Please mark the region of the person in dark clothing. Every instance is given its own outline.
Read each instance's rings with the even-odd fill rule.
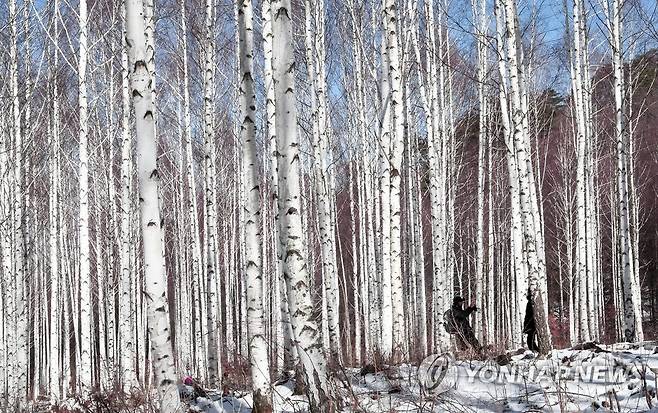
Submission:
[[[524,320],[523,333],[527,335],[527,343],[528,349],[534,352],[538,352],[539,348],[536,339],[536,326],[534,318],[534,309],[533,309],[531,296],[529,291],[527,298],[528,298],[526,308],[525,316]]]
[[[458,296],[453,299],[453,304],[450,310],[445,315],[448,332],[456,335],[458,346],[461,350],[465,350],[470,347],[474,350],[479,353],[482,351],[482,347],[475,335],[469,321],[469,317],[473,312],[477,310],[477,306],[470,306],[465,309],[463,307],[465,300],[461,297]]]

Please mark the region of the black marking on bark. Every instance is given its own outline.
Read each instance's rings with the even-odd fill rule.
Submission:
[[[287,16],[289,20],[290,19],[287,8],[283,7],[281,7],[277,10],[276,15],[276,19],[278,19],[279,18],[281,14],[285,14],[286,18]]]
[[[145,112],[144,119],[147,119],[147,117],[150,117],[150,119],[153,119],[153,116],[152,111],[148,110]]]
[[[287,261],[288,257],[294,256],[301,257],[301,254],[299,250],[293,249],[288,249],[286,253],[286,257],[285,258]]]
[[[146,225],[149,227],[155,226],[156,224],[155,222],[151,221]]]
[[[134,88],[132,93],[133,97],[141,97],[139,98],[143,97],[141,93],[136,89],[135,90]]]
[[[298,309],[291,315],[295,318],[299,316],[301,316],[305,317],[306,315],[306,313]]]
[[[292,207],[290,207],[287,211],[287,215],[292,215],[297,213],[299,211],[296,208]]]
[[[158,312],[165,312],[165,306],[163,306],[156,308],[155,311]]]
[[[154,169],[151,173],[149,177],[149,178],[154,179],[159,179],[159,174],[157,169]]]

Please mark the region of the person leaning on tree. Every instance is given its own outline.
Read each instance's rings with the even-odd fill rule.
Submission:
[[[478,308],[474,305],[464,308],[465,299],[459,296],[454,297],[452,307],[444,315],[444,320],[447,332],[456,336],[459,349],[464,350],[471,348],[478,353],[482,353],[482,347],[475,335],[469,321],[469,316]]]

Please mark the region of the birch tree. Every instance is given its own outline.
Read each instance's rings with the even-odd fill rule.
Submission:
[[[21,128],[21,108],[19,92],[18,29],[19,16],[15,0],[10,0],[9,5],[10,46],[9,66],[10,76],[9,83],[11,102],[11,136],[12,140],[5,148],[10,154],[13,164],[13,170],[7,168],[4,173],[11,176],[12,192],[10,196],[11,202],[11,207],[7,207],[6,219],[11,221],[11,231],[5,236],[10,237],[5,244],[5,261],[8,285],[14,286],[9,292],[11,317],[9,344],[10,348],[8,367],[16,370],[7,378],[14,396],[18,401],[27,398],[27,365],[28,361],[27,336],[27,309],[24,259],[23,194],[23,132]]]
[[[218,303],[216,266],[217,248],[216,231],[217,209],[215,197],[216,180],[215,169],[214,116],[213,100],[214,90],[214,76],[215,72],[214,63],[214,9],[213,0],[206,0],[205,9],[204,76],[203,80],[204,88],[204,121],[205,159],[206,238],[206,269],[207,314],[208,368],[209,380],[212,385],[217,384],[221,375],[219,359],[217,316]]]
[[[80,255],[79,264],[80,292],[80,382],[84,395],[88,394],[92,386],[92,367],[91,363],[92,343],[91,331],[92,327],[92,310],[90,258],[89,221],[89,187],[88,183],[89,175],[88,135],[89,130],[86,69],[87,71],[87,5],[86,0],[79,0],[79,24],[80,28],[78,69],[79,135],[79,168],[78,172],[79,186],[79,241]]]
[[[484,216],[485,209],[484,205],[485,191],[485,156],[487,145],[487,91],[486,87],[487,65],[487,49],[486,40],[487,30],[486,1],[472,1],[471,3],[477,46],[477,85],[479,106],[478,129],[478,176],[477,199],[477,246],[476,269],[476,286],[477,296],[476,305],[481,310],[476,312],[475,331],[482,339],[490,337],[492,332],[485,328],[485,317],[493,317],[493,314],[484,313],[485,284],[484,277]]]
[[[49,389],[51,401],[55,402],[60,399],[61,389],[61,368],[60,343],[62,330],[60,324],[60,311],[61,307],[60,294],[59,248],[58,244],[59,196],[57,189],[59,177],[59,154],[60,148],[59,129],[60,125],[59,112],[59,90],[54,70],[51,74],[52,88],[52,123],[51,144],[49,162],[50,181],[49,196],[49,250],[50,282],[49,356]],[[59,55],[58,45],[59,29],[59,0],[55,0],[53,4],[54,13],[53,24],[53,43],[52,50],[54,67],[58,67]]]
[[[260,192],[256,147],[255,116],[256,99],[253,78],[253,12],[251,0],[241,0],[238,4],[239,49],[241,78],[240,89],[242,156],[242,164],[244,172],[245,199],[243,200],[245,219],[244,229],[246,264],[244,271],[247,296],[247,317],[249,341],[249,352],[254,394],[254,411],[267,413],[272,411],[271,393],[269,378],[269,366],[265,336],[263,305],[262,239],[261,235]]]
[[[297,360],[296,351],[293,341],[292,327],[288,310],[287,294],[285,288],[285,281],[282,276],[283,256],[283,246],[279,232],[280,222],[280,216],[278,210],[278,167],[276,129],[275,98],[275,91],[273,65],[273,3],[269,1],[263,1],[262,9],[264,33],[263,37],[264,61],[264,73],[266,93],[266,111],[270,175],[271,195],[271,202],[274,208],[273,217],[273,232],[276,255],[276,262],[274,278],[275,286],[275,297],[278,301],[279,307],[276,312],[280,320],[280,326],[277,326],[277,358],[278,370],[285,368],[289,369]]]
[[[390,180],[390,221],[391,285],[392,327],[393,346],[391,350],[398,352],[403,351],[404,334],[403,290],[401,253],[401,218],[400,203],[402,162],[404,151],[404,105],[402,93],[402,77],[401,56],[397,31],[398,13],[395,0],[387,0],[385,4],[385,22],[387,55],[388,74],[390,78],[391,92],[387,98],[390,102],[393,128],[391,138],[389,166]]]
[[[447,211],[448,207],[447,180],[445,162],[445,142],[447,135],[445,116],[447,109],[445,99],[440,99],[445,89],[445,74],[442,61],[438,59],[442,54],[445,47],[442,35],[437,36],[442,30],[437,27],[433,2],[425,0],[425,5],[427,20],[427,28],[425,36],[428,47],[427,53],[428,93],[428,105],[431,115],[432,132],[428,136],[428,153],[431,212],[432,256],[433,266],[432,309],[432,351],[444,351],[448,349],[450,344],[450,338],[443,325],[443,314],[449,307],[449,298],[453,290],[453,274],[448,263],[448,255],[452,247],[447,245]]]
[[[508,144],[512,149],[508,148],[508,164],[512,176],[512,169],[516,169],[519,183],[518,192],[518,201],[522,218],[522,230],[524,246],[524,257],[527,261],[527,277],[530,298],[533,306],[540,351],[543,355],[552,349],[552,344],[545,304],[545,300],[540,283],[545,279],[545,265],[542,254],[543,250],[543,239],[538,237],[536,217],[537,202],[536,193],[530,188],[535,185],[533,171],[532,160],[529,151],[529,143],[527,115],[523,102],[523,57],[520,45],[520,34],[518,24],[518,16],[515,0],[497,0],[496,12],[504,16],[504,28],[506,35],[506,59],[508,64],[507,68],[503,68],[509,81],[509,104],[512,115],[510,124],[511,140]],[[519,296],[527,293],[522,289],[516,289]],[[512,191],[516,193],[516,189],[513,184]],[[497,24],[503,23],[498,19]]]
[[[614,138],[616,149],[616,172],[618,223],[619,264],[621,268],[622,288],[624,340],[631,342],[644,340],[642,321],[640,280],[637,272],[635,256],[638,252],[633,249],[631,209],[630,201],[633,188],[630,187],[632,171],[629,171],[629,142],[630,138],[627,124],[626,101],[627,92],[624,76],[623,53],[624,49],[622,20],[623,16],[623,2],[619,0],[602,1],[605,14],[608,39],[611,51],[613,74],[613,90],[615,106],[615,129]]]
[[[190,107],[190,94],[188,60],[187,31],[187,18],[185,2],[181,2],[181,38],[183,71],[182,75],[183,77],[183,130],[185,145],[185,173],[188,198],[187,209],[190,226],[190,247],[192,255],[191,272],[192,285],[197,286],[201,279],[202,267],[199,226],[196,185],[192,138],[192,129]],[[198,346],[201,341],[197,336],[195,342]],[[199,334],[202,330],[198,328]]]
[[[144,274],[148,319],[148,330],[151,346],[153,368],[160,397],[160,409],[162,413],[173,412],[178,408],[179,400],[178,391],[175,385],[174,354],[171,341],[167,298],[165,265],[162,247],[163,232],[158,194],[159,176],[157,165],[157,143],[155,134],[154,101],[151,94],[151,75],[148,70],[148,62],[154,66],[154,49],[147,49],[145,34],[144,5],[141,0],[127,0],[126,9],[126,37],[130,66],[130,83],[135,117],[138,163],[138,175],[140,199],[141,231],[143,246]]]
[[[305,32],[306,54],[309,78],[313,91],[311,95],[311,105],[313,125],[314,189],[318,204],[318,215],[319,233],[322,263],[322,275],[324,291],[326,298],[326,317],[323,321],[327,326],[331,356],[337,361],[341,361],[341,337],[339,325],[339,302],[338,271],[336,259],[336,239],[335,232],[336,224],[332,211],[334,207],[334,201],[332,197],[332,179],[330,167],[331,161],[327,114],[325,59],[324,28],[325,12],[325,5],[324,0],[312,2],[305,0]]]
[[[295,60],[293,52],[292,30],[291,21],[293,9],[289,0],[281,0],[277,5],[278,9],[273,13],[273,60],[275,91],[276,132],[278,157],[279,211],[280,217],[279,234],[283,248],[283,273],[286,283],[289,311],[300,360],[303,366],[311,412],[329,412],[329,389],[326,374],[326,359],[322,350],[320,332],[316,323],[311,317],[312,304],[309,290],[310,278],[301,220],[300,165],[298,141],[296,132],[297,118],[295,103]]]
[[[379,330],[380,340],[379,350],[386,359],[393,355],[393,309],[392,305],[391,262],[391,169],[391,112],[390,79],[389,72],[390,68],[388,42],[388,34],[380,38],[381,58],[380,91],[381,99],[379,127],[379,175],[378,179],[379,195],[378,199],[379,203],[377,223],[379,249],[378,272],[372,276],[378,277],[380,295],[378,303],[380,307],[381,323]],[[388,19],[385,15],[381,26],[384,32],[388,32]]]
[[[120,273],[119,278],[119,291],[120,303],[119,308],[120,366],[120,379],[124,392],[128,392],[137,385],[134,331],[135,314],[132,297],[132,285],[133,281],[130,255],[132,242],[131,219],[132,205],[131,201],[132,171],[132,128],[130,122],[131,107],[130,102],[130,85],[127,34],[127,0],[123,1],[123,28],[121,62],[122,93],[121,144],[121,201],[120,232],[121,242],[119,256]]]
[[[571,86],[574,105],[577,155],[576,188],[576,221],[577,225],[576,244],[576,268],[578,295],[578,331],[580,340],[587,341],[598,338],[598,327],[594,318],[596,304],[593,299],[593,292],[597,289],[594,280],[597,272],[598,252],[596,241],[599,237],[594,231],[596,227],[595,221],[597,212],[593,209],[595,192],[592,167],[596,153],[593,146],[594,140],[594,131],[592,117],[591,84],[589,69],[589,61],[586,8],[581,0],[573,0],[573,42],[570,51]]]

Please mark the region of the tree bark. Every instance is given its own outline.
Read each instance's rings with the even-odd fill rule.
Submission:
[[[143,4],[141,0],[127,0],[126,10],[127,26],[127,42],[130,66],[130,83],[136,122],[136,129],[141,225],[143,248],[145,287],[144,294],[147,302],[148,332],[151,346],[150,350],[156,382],[160,397],[160,412],[167,413],[175,411],[180,403],[176,383],[167,294],[167,281],[162,244],[164,223],[161,219],[158,189],[160,179],[157,167],[157,143],[155,134],[154,103],[151,93],[151,74],[148,69],[149,62],[153,66],[154,50],[147,48]]]
[[[242,201],[244,212],[245,265],[245,278],[247,301],[247,327],[249,338],[249,354],[253,387],[254,411],[258,413],[268,413],[272,411],[272,407],[267,350],[263,310],[263,280],[260,196],[260,180],[258,172],[255,122],[254,124],[256,100],[253,77],[253,13],[251,0],[240,0],[238,6],[239,51],[241,80],[240,87],[241,122],[240,129],[242,144],[242,159],[245,193],[245,197]]]
[[[273,55],[274,63],[276,131],[279,173],[279,193],[280,235],[284,249],[283,253],[284,273],[288,295],[289,312],[300,359],[302,363],[310,406],[311,413],[330,411],[326,369],[326,359],[322,350],[320,332],[316,323],[312,318],[312,305],[309,287],[311,283],[308,266],[301,216],[300,168],[299,147],[296,131],[297,119],[295,104],[295,61],[293,50],[292,25],[292,10],[290,0],[281,0],[273,14]]]

